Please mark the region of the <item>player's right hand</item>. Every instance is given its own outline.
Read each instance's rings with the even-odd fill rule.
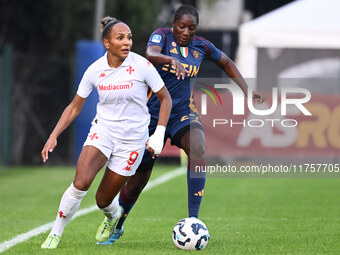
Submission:
[[[172,58],[171,64],[176,72],[177,79],[183,78],[182,79],[182,80],[184,79],[186,75],[190,73],[190,71],[186,69],[185,68],[179,61],[178,59],[174,58]]]
[[[41,152],[42,159],[44,163],[47,161],[48,157],[48,153],[53,151],[54,149],[57,145],[57,139],[53,137],[50,136],[45,145],[42,151]]]
[[[265,98],[263,95],[258,92],[254,91],[252,94],[252,99],[256,100],[257,103],[260,104],[264,102]]]

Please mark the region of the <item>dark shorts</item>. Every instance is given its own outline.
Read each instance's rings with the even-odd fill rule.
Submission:
[[[181,149],[180,142],[182,138],[190,129],[195,128],[199,128],[203,130],[203,126],[202,126],[199,114],[192,111],[188,114],[184,115],[178,115],[178,117],[174,117],[169,119],[165,132],[164,145],[167,139],[171,139],[171,145],[175,145]],[[145,150],[142,161],[140,165],[137,170],[143,172],[151,170],[154,162],[150,153],[146,150]],[[149,127],[149,137],[153,134],[157,126],[158,119],[151,119]]]

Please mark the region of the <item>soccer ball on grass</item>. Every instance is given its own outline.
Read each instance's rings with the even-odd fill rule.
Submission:
[[[173,230],[172,237],[173,242],[178,248],[186,250],[200,250],[205,248],[207,244],[210,237],[208,230],[205,224],[200,220],[196,218],[192,217],[190,218],[185,218],[179,221],[175,226]]]

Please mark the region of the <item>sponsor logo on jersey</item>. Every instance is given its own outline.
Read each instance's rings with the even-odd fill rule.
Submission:
[[[173,40],[171,44],[173,47],[176,47],[177,45]]]
[[[184,63],[180,63],[190,72],[185,76],[189,77],[193,77],[197,75],[199,70],[199,66],[193,65],[189,65]],[[165,71],[170,71],[168,72],[173,73],[175,74],[176,72],[173,65],[172,64],[170,69],[169,66],[170,66],[169,64],[165,64],[164,66],[163,64],[162,70]]]
[[[100,73],[99,78],[102,78],[106,76],[105,73],[101,72],[103,73]]]
[[[180,51],[182,56],[185,58],[188,56],[188,47],[180,47]]]
[[[170,53],[177,54],[178,54],[178,52],[176,48],[172,48],[174,49],[170,50]]]
[[[194,50],[193,55],[196,59],[199,57],[199,52],[196,50]]]
[[[155,34],[155,36],[154,34],[151,40],[151,41],[155,43],[159,43],[160,42],[162,38],[161,35]]]
[[[116,84],[100,85],[98,86],[99,90],[103,91],[120,90],[124,90],[132,88],[133,84],[133,82],[129,81],[123,81]]]

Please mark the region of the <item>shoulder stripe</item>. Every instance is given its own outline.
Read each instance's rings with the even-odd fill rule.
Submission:
[[[210,58],[211,56],[210,48],[208,46],[205,42],[202,42],[205,47],[207,52],[206,56],[208,57],[206,58]]]
[[[195,36],[193,39],[193,41],[200,43],[202,43],[206,49],[207,54],[206,55],[207,58],[210,58],[211,56],[211,52],[209,46],[208,47],[207,43],[210,44],[212,43],[208,40],[200,36]]]
[[[169,28],[159,28],[155,30],[154,33],[161,34],[159,35],[167,34],[171,33],[171,29]]]
[[[167,37],[171,32],[172,32],[170,28],[166,27],[167,28],[160,28],[159,31],[158,35],[159,34],[163,36],[164,34],[164,44],[166,43]]]
[[[201,42],[199,41],[211,43],[210,41],[200,36],[194,36],[193,41],[194,41]]]

